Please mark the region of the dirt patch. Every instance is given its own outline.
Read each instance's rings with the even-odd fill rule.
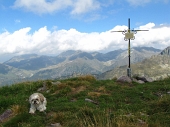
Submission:
[[[90,92],[89,91],[88,96],[94,97],[98,97],[102,95],[101,94],[100,92]]]
[[[81,92],[86,90],[86,87],[84,86],[80,86],[76,88],[71,88],[72,90],[72,94],[77,94]]]

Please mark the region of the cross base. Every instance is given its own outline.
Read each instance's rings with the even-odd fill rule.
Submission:
[[[131,68],[127,68],[127,76],[131,78]]]

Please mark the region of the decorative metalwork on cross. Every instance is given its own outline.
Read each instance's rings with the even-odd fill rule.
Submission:
[[[127,76],[131,78],[131,74],[130,61],[130,56],[131,58],[130,53],[130,40],[134,40],[135,38],[134,34],[135,34],[139,31],[150,31],[148,30],[131,30],[130,27],[130,17],[128,20],[128,30],[125,30],[121,31],[123,30],[117,31],[110,31],[113,32],[122,32],[123,35],[125,35],[124,39],[125,41],[129,41],[128,46],[128,50],[129,64],[127,70]]]

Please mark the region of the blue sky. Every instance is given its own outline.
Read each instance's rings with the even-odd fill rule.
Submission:
[[[64,0],[0,0],[0,43],[1,41],[0,50],[0,57],[13,55],[33,53],[49,55],[56,55],[61,52],[69,49],[89,51],[101,51],[105,52],[121,48],[126,50],[127,46],[127,42],[123,40],[124,36],[120,33],[111,33],[112,30],[122,30],[127,29],[128,19],[129,17],[131,20],[131,29],[148,29],[150,32],[138,32],[135,36],[136,39],[132,41],[132,46],[150,46],[161,49],[165,48],[170,45],[170,0]]]

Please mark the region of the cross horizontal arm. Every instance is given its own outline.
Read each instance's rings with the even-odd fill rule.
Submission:
[[[148,30],[130,30],[133,31],[150,31]]]
[[[132,31],[131,32],[144,31],[148,31],[150,30],[129,30],[129,32]],[[128,32],[128,30],[120,30],[118,31],[110,31],[113,32]]]
[[[121,30],[119,31],[110,31],[113,32],[125,32]]]

